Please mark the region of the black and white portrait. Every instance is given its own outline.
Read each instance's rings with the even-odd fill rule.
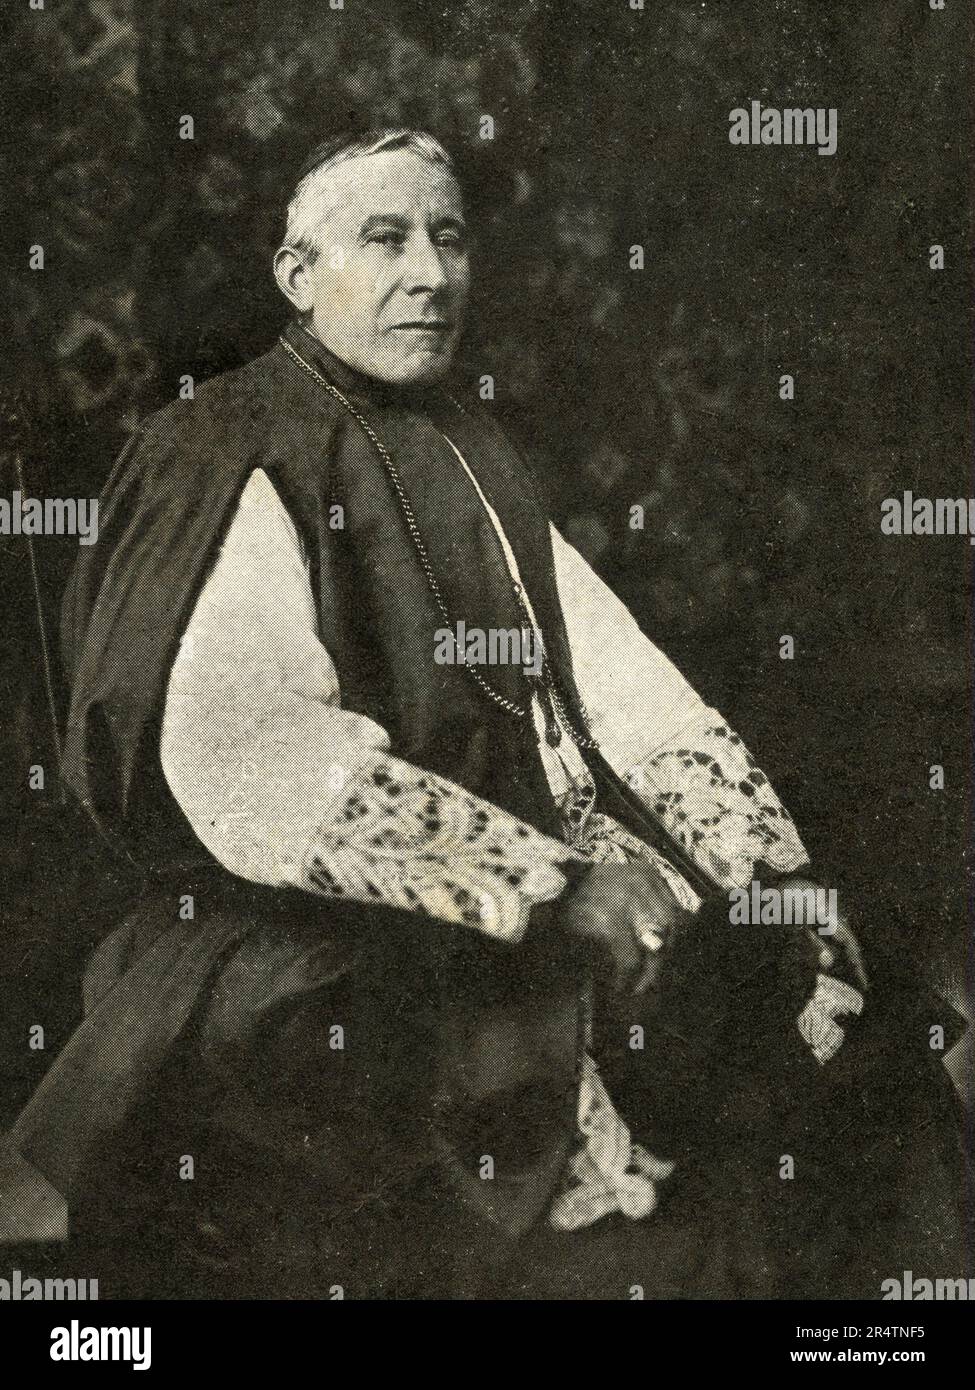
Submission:
[[[98,1300],[933,1300],[971,1296],[967,831],[970,761],[971,434],[965,142],[971,17],[959,5],[497,0],[204,4],[23,0],[13,42],[10,200],[0,573],[12,658],[2,691],[4,768],[0,1289],[5,1299],[47,1298],[52,1280],[94,1283]]]

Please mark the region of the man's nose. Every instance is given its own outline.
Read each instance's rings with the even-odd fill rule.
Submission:
[[[403,267],[402,283],[404,289],[410,292],[436,292],[446,287],[448,280],[438,248],[428,236],[414,238],[409,245]]]

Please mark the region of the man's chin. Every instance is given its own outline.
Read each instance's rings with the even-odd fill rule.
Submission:
[[[374,373],[388,383],[406,386],[418,386],[435,384],[443,379],[448,373],[452,359],[452,353],[427,351],[417,351],[401,362],[393,363],[383,363],[381,370]]]
[[[355,372],[390,385],[411,386],[433,385],[442,380],[450,370],[456,345],[456,334],[438,342],[406,344],[402,342],[381,344],[389,350],[383,351],[378,347],[372,350],[358,344],[351,346],[346,342],[340,344],[312,328],[313,335],[341,361]]]

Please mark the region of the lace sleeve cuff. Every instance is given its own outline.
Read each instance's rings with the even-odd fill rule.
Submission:
[[[304,862],[304,887],[324,895],[389,906],[476,928],[493,937],[516,943],[524,935],[532,906],[557,897],[568,884],[558,865],[576,857],[566,846],[542,834],[492,804],[435,775],[394,758],[377,756],[349,782],[334,814],[318,832]]]
[[[746,885],[754,877],[756,864],[763,864],[776,873],[792,872],[810,862],[792,820],[739,737],[714,710],[706,710],[664,745],[645,757],[627,776],[630,783],[664,826],[668,834],[684,848],[703,872],[725,890]]]

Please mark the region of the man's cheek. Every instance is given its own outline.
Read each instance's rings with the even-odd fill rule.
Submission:
[[[346,320],[365,320],[369,315],[364,312],[364,306],[372,303],[376,293],[376,280],[353,261],[344,260],[340,267],[332,269],[321,278],[319,298],[326,312]],[[340,248],[335,248],[334,254],[338,257]]]
[[[469,295],[469,276],[465,273],[452,280],[450,289],[453,309],[456,316],[460,316],[465,311]]]

